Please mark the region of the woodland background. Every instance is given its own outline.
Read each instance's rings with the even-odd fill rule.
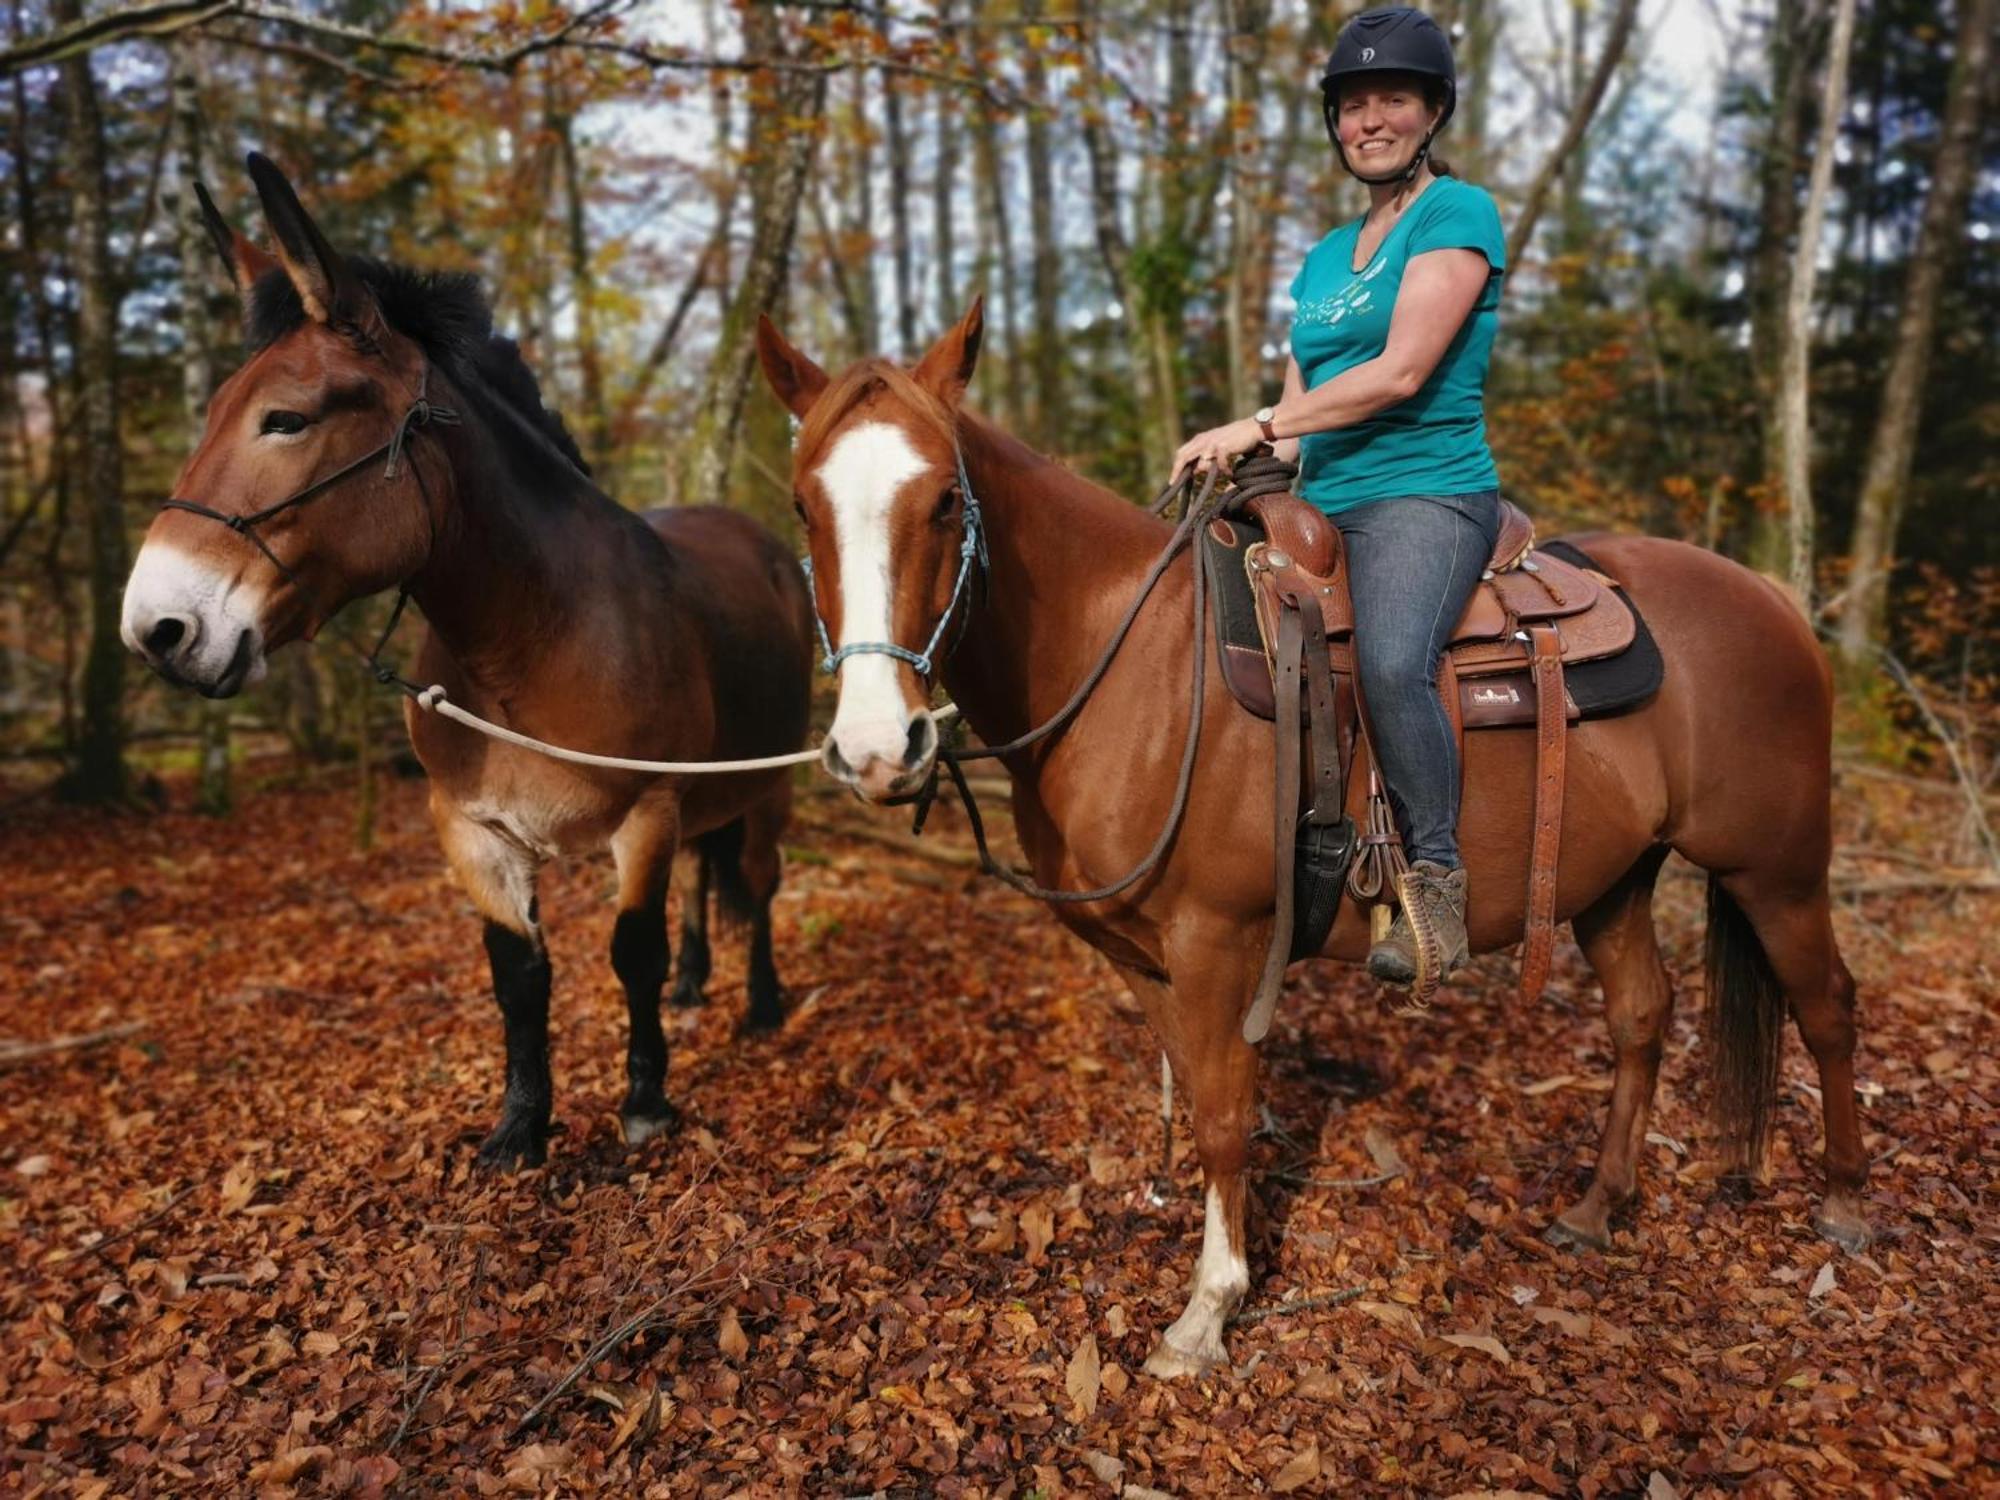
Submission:
[[[559,1137],[548,1170],[492,1181],[468,1166],[497,1085],[499,1042],[474,934],[397,757],[398,705],[337,652],[294,648],[242,699],[206,706],[147,679],[116,639],[128,561],[236,357],[235,302],[192,213],[191,179],[258,233],[242,152],[272,154],[342,249],[477,272],[609,491],[630,506],[723,499],[788,530],[787,421],[755,377],[748,333],[763,310],[826,364],[876,350],[911,356],[983,291],[990,331],[973,399],[1011,428],[1135,498],[1149,497],[1178,438],[1275,395],[1297,259],[1363,201],[1324,145],[1314,82],[1345,7],[1283,0],[932,0],[456,6],[215,0],[8,0],[0,74],[0,1089],[0,1493],[541,1492],[1020,1495],[1293,1492],[1800,1493],[1977,1489],[1995,1474],[2000,1045],[1995,753],[2000,731],[2000,145],[1995,0],[1460,0],[1431,7],[1455,33],[1464,99],[1440,153],[1500,200],[1512,260],[1488,413],[1505,485],[1545,529],[1613,525],[1697,540],[1790,581],[1839,664],[1837,925],[1863,991],[1861,1088],[1878,1246],[1839,1258],[1804,1227],[1819,1145],[1810,1068],[1788,1060],[1772,1179],[1746,1197],[1716,1184],[1700,1116],[1695,1001],[1675,1019],[1638,1209],[1605,1257],[1558,1258],[1535,1238],[1594,1152],[1609,1057],[1600,1006],[1573,948],[1532,1026],[1512,1003],[1505,955],[1432,1026],[1392,1020],[1353,970],[1302,965],[1267,1048],[1252,1295],[1216,1380],[1168,1387],[1136,1377],[1150,1339],[1178,1310],[1201,1216],[1185,1129],[1161,1160],[1154,1045],[1102,966],[1035,909],[974,879],[962,824],[941,808],[924,846],[803,781],[776,941],[796,1011],[779,1039],[734,1043],[741,944],[721,943],[711,1010],[675,1016],[670,1087],[686,1129],[628,1153],[611,1120],[622,1031],[601,868],[555,871],[542,892],[555,950]],[[1699,991],[1699,885],[1675,866],[1661,898],[1669,968]]]

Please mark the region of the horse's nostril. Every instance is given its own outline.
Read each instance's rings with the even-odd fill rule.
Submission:
[[[933,718],[926,712],[913,719],[908,730],[904,762],[906,768],[913,769],[923,765],[935,749],[936,733]]]
[[[158,620],[145,634],[144,645],[148,652],[157,657],[164,658],[170,655],[182,642],[188,633],[186,621],[178,617],[166,616]]]
[[[854,779],[855,773],[841,755],[835,743],[830,739],[823,744],[822,761],[827,772],[836,778],[845,781]]]

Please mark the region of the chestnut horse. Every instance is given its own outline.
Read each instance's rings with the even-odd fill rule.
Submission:
[[[1666,656],[1665,686],[1645,707],[1573,727],[1557,903],[1606,989],[1617,1072],[1594,1182],[1552,1231],[1572,1243],[1605,1244],[1611,1210],[1631,1201],[1672,997],[1650,914],[1655,877],[1671,849],[1710,872],[1708,940],[1717,1102],[1737,1163],[1755,1162],[1764,1146],[1787,1005],[1817,1063],[1824,1096],[1828,1188],[1816,1225],[1850,1248],[1866,1241],[1863,1158],[1852,1077],[1854,985],[1835,948],[1829,909],[1830,681],[1820,651],[1789,599],[1756,574],[1692,546],[1653,538],[1600,535],[1574,539],[1630,590]],[[769,383],[800,419],[792,474],[828,641],[846,650],[824,760],[830,772],[873,801],[906,794],[926,782],[939,749],[927,682],[911,662],[942,640],[941,682],[980,738],[1000,745],[1047,721],[1093,667],[1170,532],[1165,523],[1037,454],[960,405],[978,353],[978,305],[909,372],[867,359],[833,380],[765,323],[758,346]],[[1206,1189],[1204,1238],[1188,1304],[1147,1361],[1153,1374],[1195,1373],[1224,1359],[1223,1325],[1247,1290],[1244,1171],[1256,1112],[1256,1051],[1241,1034],[1274,919],[1271,726],[1236,707],[1211,656],[1196,767],[1182,822],[1163,861],[1116,898],[1055,907],[1058,917],[1109,959],[1142,1005],[1188,1095]],[[1017,829],[1034,877],[1046,887],[1095,890],[1138,865],[1166,823],[1191,704],[1191,564],[1182,557],[1164,575],[1082,710],[1062,731],[1007,757]],[[1472,944],[1484,952],[1523,936],[1534,763],[1533,732],[1494,730],[1467,737],[1462,843],[1470,874]],[[1347,903],[1322,953],[1358,963],[1370,946],[1367,914]],[[984,548],[984,580],[963,578]]]
[[[804,580],[787,547],[744,516],[711,506],[633,515],[601,493],[512,341],[497,336],[475,278],[431,275],[335,254],[276,167],[253,153],[249,164],[277,249],[275,261],[226,226],[202,193],[209,228],[244,297],[250,359],[216,391],[197,450],[142,545],[124,597],[123,639],[168,681],[220,698],[261,677],[269,651],[316,633],[345,602],[400,585],[428,622],[416,671],[461,707],[513,730],[573,749],[624,758],[737,759],[795,750],[807,735],[812,626]],[[620,906],[610,952],[629,1005],[628,1092],[620,1111],[625,1139],[637,1143],[671,1124],[659,1003],[669,965],[665,904],[677,848],[699,841],[702,894],[687,903],[675,1003],[699,1003],[708,968],[704,892],[712,872],[724,904],[752,923],[747,1027],[775,1027],[784,1016],[769,927],[792,788],[786,770],[695,777],[640,774],[567,764],[487,738],[408,702],[411,743],[430,777],[430,810],[449,864],[480,914],[506,1041],[504,1114],[478,1153],[488,1166],[543,1162],[552,1100],[547,1034],[551,972],[536,904],[537,870],[548,857],[611,848]]]

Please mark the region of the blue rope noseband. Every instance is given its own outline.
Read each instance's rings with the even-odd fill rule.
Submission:
[[[938,651],[976,568],[983,574],[989,566],[980,508],[966,473],[962,452],[956,445],[954,453],[963,515],[963,531],[959,554],[959,565],[950,600],[924,650],[919,653],[891,642],[855,642],[833,649],[817,605],[816,587],[810,556],[801,559],[812,603],[814,620],[823,654],[821,669],[831,676],[848,657],[879,653],[910,664],[926,681],[934,678]]]

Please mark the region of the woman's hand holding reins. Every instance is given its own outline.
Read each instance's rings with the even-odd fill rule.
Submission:
[[[1197,473],[1213,468],[1227,469],[1236,458],[1258,446],[1264,439],[1255,421],[1246,418],[1201,432],[1182,445],[1174,459],[1173,478],[1177,479],[1192,466]]]

